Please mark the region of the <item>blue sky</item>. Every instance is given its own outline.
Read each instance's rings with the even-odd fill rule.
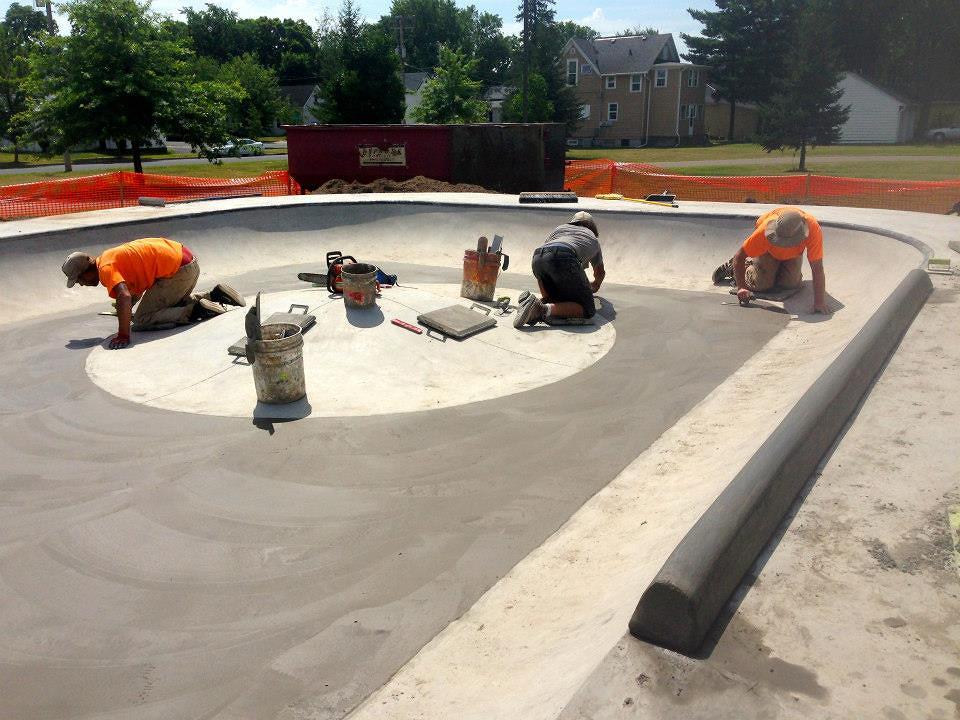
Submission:
[[[639,24],[656,27],[663,32],[672,32],[679,44],[681,31],[697,35],[702,27],[688,15],[687,8],[714,9],[713,0],[646,0],[606,2],[595,0],[558,0],[554,7],[559,20],[572,20],[593,27],[605,35]],[[302,19],[315,26],[326,10],[335,15],[339,5],[339,0],[327,3],[310,0],[221,0],[218,5],[232,9],[242,17],[256,17],[264,15],[272,17]],[[513,34],[519,29],[513,20],[519,0],[477,0],[473,4],[481,10],[495,13],[504,18],[505,31]],[[154,0],[153,7],[157,11],[177,16],[179,9],[187,5],[200,8],[204,5],[203,0]],[[374,21],[389,10],[390,0],[359,0],[357,4],[367,19]],[[465,6],[471,3],[464,0],[458,0],[457,5]],[[58,17],[62,30],[66,27],[65,21]],[[4,12],[11,3],[3,2]]]

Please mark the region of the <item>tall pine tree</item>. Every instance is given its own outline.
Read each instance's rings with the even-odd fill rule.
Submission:
[[[760,106],[760,123],[761,145],[768,152],[790,148],[800,152],[798,170],[805,171],[806,150],[808,146],[827,145],[839,140],[841,127],[849,115],[849,108],[838,104],[843,92],[838,86],[841,76],[838,60],[838,52],[831,42],[832,32],[829,16],[823,9],[822,2],[815,0],[803,12],[797,25],[793,42],[785,60],[783,71],[776,80],[776,88],[769,100]]]

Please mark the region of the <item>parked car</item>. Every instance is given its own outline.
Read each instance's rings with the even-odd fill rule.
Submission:
[[[262,155],[264,152],[264,146],[262,142],[247,138],[239,138],[230,141],[220,146],[216,146],[211,149],[216,156],[239,156]]]
[[[927,139],[931,140],[938,143],[943,143],[947,141],[960,141],[960,126],[955,126],[953,127],[943,127],[931,129],[927,131]]]

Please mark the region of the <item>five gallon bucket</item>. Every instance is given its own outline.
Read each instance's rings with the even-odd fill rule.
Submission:
[[[377,270],[376,266],[365,263],[350,263],[342,265],[341,274],[343,286],[342,291],[346,307],[363,308],[372,307],[376,301],[377,285],[376,278]]]
[[[463,267],[463,276],[461,290],[461,297],[481,301],[493,301],[501,260],[501,254],[497,253],[480,252],[473,250],[466,250],[464,254]]]
[[[261,326],[262,340],[250,340],[254,353],[253,373],[257,397],[260,402],[275,404],[292,403],[306,396],[303,357],[303,339],[300,326],[289,323],[278,323]]]

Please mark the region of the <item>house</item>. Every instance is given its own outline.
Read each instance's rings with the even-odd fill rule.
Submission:
[[[416,124],[412,114],[415,108],[421,104],[423,86],[428,77],[428,73],[424,72],[414,72],[410,73],[403,73],[403,77],[406,107],[403,124]]]
[[[890,144],[908,142],[914,138],[918,115],[918,105],[881,87],[854,72],[845,72],[838,86],[844,92],[838,104],[850,107],[849,117],[842,127],[839,144]]]
[[[515,90],[513,86],[499,85],[494,86],[489,86],[484,92],[482,98],[487,105],[487,122],[495,123],[499,123],[503,122],[503,105],[506,100]]]
[[[273,129],[273,134],[284,134],[285,132],[281,126],[285,124],[312,124],[318,122],[312,111],[318,100],[318,87],[314,84],[302,84],[300,85],[283,85],[279,87],[281,95],[296,110],[296,117],[289,122],[282,119],[277,120]]]
[[[625,147],[641,147],[649,145],[670,146],[705,142],[704,110],[706,89],[706,66],[681,62],[672,34],[587,38],[573,38],[567,42],[562,53],[567,85],[574,86],[577,97],[582,106],[581,125],[568,140],[568,144],[576,146]]]
[[[706,87],[705,120],[705,129],[708,137],[726,140],[733,142],[746,142],[754,140],[758,129],[759,108],[755,103],[743,102],[736,102],[733,137],[729,137],[730,103],[719,96],[716,89],[708,83]]]

